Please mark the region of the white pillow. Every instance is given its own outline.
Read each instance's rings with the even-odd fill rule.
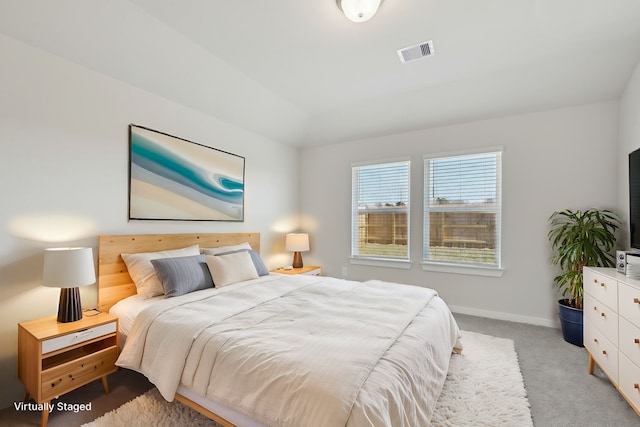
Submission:
[[[244,251],[230,254],[217,256],[207,255],[205,257],[207,265],[209,268],[213,281],[215,287],[218,288],[245,280],[254,279],[259,277],[249,252]]]
[[[124,261],[127,266],[128,271],[136,286],[137,294],[147,297],[151,297],[164,294],[164,290],[161,282],[157,276],[154,267],[151,262],[152,259],[191,256],[200,255],[199,245],[195,245],[186,248],[154,252],[129,254],[121,254]]]
[[[202,248],[201,250],[202,254],[209,255],[217,255],[222,253],[233,252],[244,249],[252,249],[248,242],[243,242],[243,243],[235,245],[217,247],[213,248]]]

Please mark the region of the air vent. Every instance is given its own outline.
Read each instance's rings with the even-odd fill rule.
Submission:
[[[400,59],[402,63],[411,62],[423,58],[433,56],[435,52],[434,53],[433,43],[432,41],[428,41],[419,44],[401,49],[397,51]]]

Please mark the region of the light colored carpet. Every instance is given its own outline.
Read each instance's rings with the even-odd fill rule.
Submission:
[[[533,426],[529,405],[512,340],[471,332],[463,331],[464,354],[452,356],[447,378],[432,420],[432,426],[443,427],[479,426],[510,427]],[[154,388],[148,392],[82,427],[145,426],[215,426],[216,424],[187,407],[177,402],[167,403]]]

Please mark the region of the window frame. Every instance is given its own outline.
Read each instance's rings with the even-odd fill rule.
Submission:
[[[422,270],[429,271],[464,274],[497,277],[501,277],[504,271],[502,259],[502,240],[503,232],[502,215],[503,203],[502,172],[504,157],[504,148],[500,146],[468,150],[429,154],[423,155],[423,221]],[[492,154],[497,154],[496,171],[496,197],[499,205],[494,209],[486,209],[438,208],[434,209],[429,204],[430,176],[429,169],[431,160],[478,155],[478,156]],[[433,212],[475,211],[473,210],[495,213],[496,233],[495,243],[496,247],[495,252],[496,264],[489,264],[435,260],[427,259],[430,251],[429,238],[430,229],[429,214]]]
[[[357,162],[352,162],[351,167],[352,184],[351,222],[351,246],[349,259],[351,264],[407,269],[411,268],[411,204],[411,168],[412,164],[410,156],[397,158]],[[394,164],[406,164],[407,170],[407,253],[406,257],[399,258],[374,255],[365,255],[357,254],[356,248],[358,247],[358,230],[359,226],[358,217],[358,201],[360,193],[360,187],[356,185],[356,169],[369,166],[384,166]],[[358,192],[356,196],[356,189]]]

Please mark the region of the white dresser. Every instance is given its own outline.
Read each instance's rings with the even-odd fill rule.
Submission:
[[[631,279],[617,272],[615,268],[602,268],[584,267],[584,344],[589,356],[589,374],[593,374],[595,362],[640,416],[640,281]]]

